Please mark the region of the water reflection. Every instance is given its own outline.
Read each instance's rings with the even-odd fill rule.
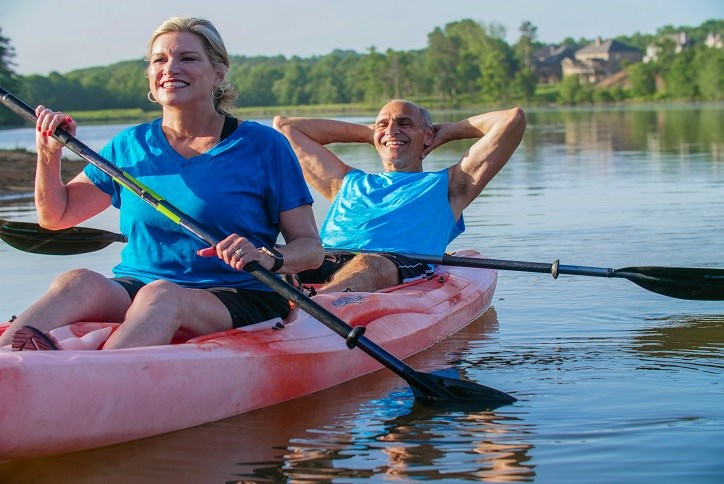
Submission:
[[[281,463],[240,462],[238,466],[248,469],[240,473],[243,477],[273,481],[284,479],[298,481],[309,479],[317,481],[335,478],[384,478],[388,480],[443,480],[447,479],[502,482],[531,481],[535,475],[529,452],[533,446],[526,442],[527,426],[518,418],[493,412],[459,413],[441,413],[416,404],[410,407],[405,394],[392,394],[385,398],[369,402],[335,426],[308,430],[312,435],[303,439],[297,439],[286,450]]]
[[[653,157],[662,154],[691,155],[699,153],[711,154],[714,161],[721,161],[722,145],[721,137],[722,111],[719,106],[703,104],[684,107],[679,106],[641,107],[635,110],[629,107],[598,109],[582,109],[543,111],[533,110],[528,113],[529,122],[533,127],[532,133],[538,136],[542,144],[564,144],[569,149],[604,153],[634,151],[648,151]],[[537,125],[546,126],[545,130],[534,129]]]
[[[286,480],[320,482],[335,478],[352,479],[371,478],[393,480],[439,480],[530,481],[535,475],[529,452],[533,447],[528,438],[533,432],[531,426],[504,408],[497,411],[467,412],[435,410],[413,403],[411,391],[407,389],[390,392],[383,398],[371,399],[349,412],[339,416],[335,424],[307,428],[303,435],[290,440],[290,445],[280,449],[279,459],[267,462],[247,460],[238,463],[241,477],[271,482]],[[466,352],[469,341],[477,341],[480,345],[489,333],[497,330],[498,321],[495,311],[491,309],[461,332],[444,341],[431,350],[446,355],[446,366]],[[420,354],[410,363],[422,372],[440,365],[439,357],[432,358],[427,351],[423,359]],[[358,381],[363,388],[367,382]]]
[[[645,364],[642,368],[656,370],[670,370],[684,368],[717,374],[721,374],[724,369],[724,315],[685,315],[664,317],[653,320],[659,322],[662,326],[639,331],[628,346],[629,349],[643,355],[639,356]]]

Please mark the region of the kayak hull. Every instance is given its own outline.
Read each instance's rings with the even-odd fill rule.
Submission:
[[[360,350],[347,348],[344,339],[302,311],[295,309],[283,325],[277,320],[197,338],[178,344],[106,351],[83,350],[0,352],[0,460],[47,455],[98,447],[160,434],[211,422],[313,393],[380,369],[380,364]],[[314,296],[314,300],[352,326],[366,326],[365,336],[401,360],[420,351],[462,328],[489,307],[496,284],[497,271],[477,268],[441,268],[433,279],[401,285],[378,293],[340,293]],[[77,324],[77,331],[97,329],[102,323]],[[479,256],[475,251],[463,251],[461,256]]]

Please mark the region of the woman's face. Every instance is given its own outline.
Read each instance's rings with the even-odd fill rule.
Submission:
[[[158,36],[153,44],[149,61],[149,82],[150,88],[156,100],[164,107],[182,107],[187,106],[195,108],[213,106],[212,90],[220,84],[223,79],[223,74],[211,61],[200,38],[195,34],[187,32],[171,32]]]

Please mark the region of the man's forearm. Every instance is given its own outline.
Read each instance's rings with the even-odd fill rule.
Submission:
[[[311,118],[289,118],[278,116],[274,118],[274,127],[281,132],[286,134],[292,129],[299,132],[318,143],[324,145],[334,143],[373,143],[372,132],[369,127],[362,125],[336,120]]]
[[[457,137],[452,139],[473,139],[482,137],[486,134],[498,123],[505,123],[511,116],[512,110],[506,110],[504,111],[497,111],[479,114],[457,122],[458,123],[451,123],[453,126],[452,134]]]

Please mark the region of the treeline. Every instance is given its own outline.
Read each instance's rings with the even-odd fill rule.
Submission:
[[[649,44],[660,42],[661,54],[656,62],[628,66],[629,78],[628,84],[601,89],[579,83],[576,78],[566,79],[557,86],[538,86],[535,72],[534,52],[544,45],[537,40],[537,28],[529,22],[521,24],[519,40],[511,46],[504,41],[505,32],[502,27],[464,19],[436,29],[428,35],[427,47],[419,50],[378,52],[374,47],[364,53],[336,50],[327,55],[304,58],[232,56],[231,79],[239,91],[238,107],[360,104],[373,107],[390,98],[410,98],[429,106],[450,108],[478,104],[497,105],[506,104],[606,102],[627,99],[663,99],[722,100],[721,68],[724,61],[724,50],[704,47],[707,34],[724,32],[724,20],[710,20],[697,27],[663,27],[654,34],[636,34],[615,39],[644,51]],[[31,104],[41,103],[70,111],[125,109],[155,111],[159,107],[147,101],[148,82],[144,75],[146,64],[142,59],[105,66],[76,70],[63,74],[18,76],[12,70],[14,53],[10,39],[4,38],[0,30],[0,83]],[[673,43],[660,40],[664,34],[686,31],[693,45],[679,54],[673,51]],[[568,38],[560,42],[578,48],[588,44],[593,40]],[[0,123],[18,122],[4,112],[0,112]]]

